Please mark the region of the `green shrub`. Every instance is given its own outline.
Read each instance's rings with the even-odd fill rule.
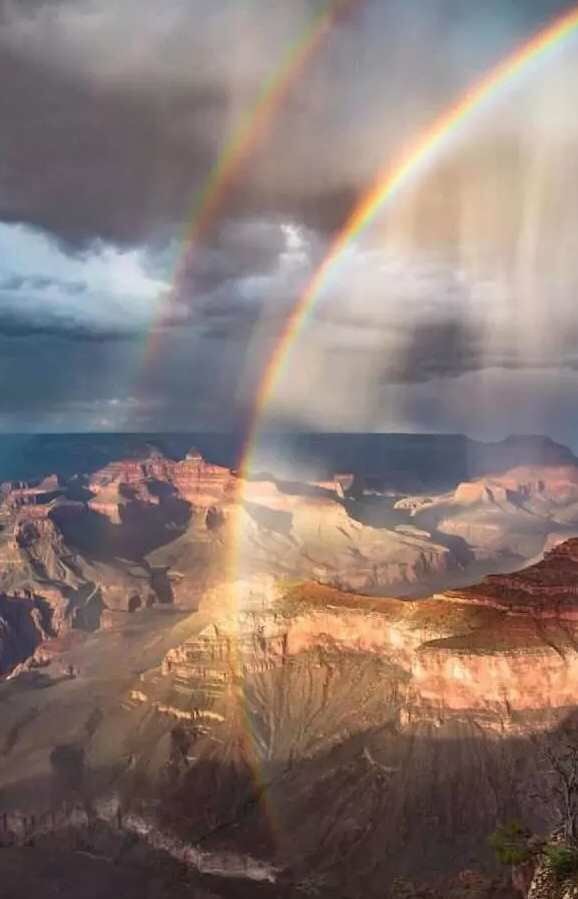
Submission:
[[[528,847],[528,840],[531,834],[517,821],[512,821],[497,828],[491,835],[488,841],[490,846],[495,852],[498,859],[502,864],[517,865],[526,861],[530,856],[530,851]]]
[[[559,880],[564,880],[573,875],[578,873],[578,849],[562,844],[552,844],[545,847],[544,852],[549,865]]]

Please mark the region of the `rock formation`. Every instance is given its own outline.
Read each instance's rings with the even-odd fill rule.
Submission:
[[[39,646],[53,635],[52,616],[50,607],[39,597],[33,595],[27,591],[25,596],[0,593],[0,676],[9,672],[22,662],[31,657]]]
[[[88,502],[91,508],[105,515],[115,524],[120,524],[122,507],[127,501],[139,499],[143,502],[157,504],[168,495],[173,495],[197,508],[206,508],[226,501],[234,492],[235,478],[228,469],[207,463],[198,451],[192,449],[183,460],[175,462],[154,451],[145,459],[123,460],[112,463],[90,476],[87,486],[95,497]]]
[[[501,562],[504,567],[514,569],[522,562],[538,555],[548,543],[565,539],[578,533],[578,466],[573,464],[552,466],[519,466],[501,473],[457,485],[451,492],[439,495],[405,497],[397,501],[396,509],[409,513],[417,525],[440,535],[444,535],[465,541],[473,557],[480,562],[489,561],[495,566]]]
[[[535,619],[554,618],[561,620],[575,620],[578,616],[578,539],[574,538],[557,545],[548,551],[541,561],[521,571],[510,574],[488,576],[479,584],[462,591],[450,591],[447,596],[458,601],[473,602],[512,612],[531,613]]]
[[[194,610],[206,593],[232,577],[257,578],[265,576],[311,580],[340,589],[378,595],[421,595],[449,585],[466,583],[489,570],[508,571],[574,533],[578,526],[578,467],[569,461],[552,466],[521,466],[493,476],[459,484],[451,493],[435,496],[383,495],[356,474],[338,474],[319,482],[242,481],[228,468],[208,463],[193,449],[178,462],[151,448],[66,481],[53,476],[34,483],[4,483],[0,490],[0,589],[12,596],[28,591],[50,607],[53,632],[59,634],[71,627],[86,629],[115,626],[125,614],[160,602]],[[231,546],[235,548],[237,571],[230,571]]]

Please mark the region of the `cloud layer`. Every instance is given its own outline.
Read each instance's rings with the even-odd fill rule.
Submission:
[[[290,313],[359,197],[414,136],[488,67],[568,4],[560,0],[474,4],[460,0],[352,0],[316,54],[300,71],[231,185],[221,209],[188,256],[189,264],[176,281],[195,204],[222,150],[251,112],[266,80],[278,71],[289,47],[297,45],[323,4],[312,0],[237,3],[195,0],[152,0],[0,0],[0,60],[2,135],[0,166],[0,428],[229,428],[247,420],[258,383]],[[347,251],[322,291],[282,374],[269,413],[271,422],[296,427],[458,429],[494,434],[509,420],[508,431],[541,421],[557,436],[568,436],[568,399],[577,385],[575,299],[578,286],[578,200],[569,188],[578,179],[578,121],[575,116],[576,42],[572,42],[449,141],[443,152]],[[560,384],[560,409],[556,411],[554,383]]]

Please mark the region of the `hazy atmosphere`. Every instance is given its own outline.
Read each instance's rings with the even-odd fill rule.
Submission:
[[[250,117],[268,79],[275,78],[325,5],[308,0],[165,1],[161,14],[155,1],[5,0],[0,4],[0,78],[12,88],[0,94],[3,129],[0,157],[0,426],[3,431],[228,430],[244,426],[263,369],[289,314],[349,213],[384,168],[478,77],[569,4],[553,0],[430,0],[350,0],[342,4],[312,53],[299,63],[227,184],[217,210],[195,234],[190,230],[215,163]],[[371,225],[350,242],[295,343],[267,411],[271,427],[328,431],[462,431],[480,439],[531,431],[578,445],[574,412],[578,373],[575,297],[578,280],[578,119],[575,114],[576,38],[531,65],[453,134],[427,166],[409,180]]]

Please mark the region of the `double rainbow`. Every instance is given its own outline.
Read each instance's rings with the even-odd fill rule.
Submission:
[[[467,125],[476,112],[480,111],[518,76],[522,76],[536,63],[543,60],[578,31],[578,4],[522,45],[468,89],[460,99],[432,123],[430,127],[403,151],[395,163],[383,171],[350,216],[294,307],[267,366],[258,390],[239,469],[239,500],[243,499],[243,479],[249,474],[261,423],[289,357],[291,348],[331,277],[335,276],[344,252],[406,184],[423,170],[458,129]],[[197,243],[219,212],[229,189],[253,149],[264,134],[274,114],[298,75],[319,46],[338,15],[352,0],[338,0],[327,5],[297,44],[289,49],[281,66],[272,79],[265,84],[251,114],[233,137],[215,167],[196,205],[192,223],[185,237],[185,249],[176,274],[174,296],[190,263]],[[256,781],[256,790],[274,831],[281,832],[271,798],[249,712],[249,704],[243,695],[240,703],[242,751]],[[243,600],[234,581],[242,577],[241,555],[245,521],[242,503],[237,501],[232,507],[228,547],[227,570],[232,611],[242,612]],[[243,661],[233,642],[229,662],[238,689],[244,694],[245,681]]]

